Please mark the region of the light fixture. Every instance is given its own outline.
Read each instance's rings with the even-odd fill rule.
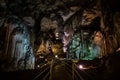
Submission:
[[[82,69],[83,69],[83,65],[79,65],[79,68]]]

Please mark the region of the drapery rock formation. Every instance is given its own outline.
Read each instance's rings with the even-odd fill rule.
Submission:
[[[4,42],[3,46],[3,50],[2,54],[4,58],[5,63],[3,63],[1,68],[3,68],[3,70],[8,71],[24,70],[27,69],[34,69],[35,63],[35,57],[33,51],[33,49],[30,42],[30,32],[27,25],[24,24],[18,17],[14,16],[11,16],[6,18],[4,23],[2,27],[2,33],[4,33],[4,37],[2,38],[5,38],[3,42]]]

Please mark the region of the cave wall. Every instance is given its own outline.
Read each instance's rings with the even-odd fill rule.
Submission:
[[[52,53],[51,49],[52,50],[59,50],[55,52],[59,53],[58,54],[62,53],[66,55],[68,58],[76,59],[88,59],[87,57],[93,57],[89,59],[91,59],[98,57],[108,56],[109,55],[116,51],[120,46],[120,24],[119,26],[120,18],[120,14],[118,6],[117,8],[118,3],[117,0],[113,1],[114,0],[53,0],[25,0],[27,1],[19,0],[10,0],[12,1],[6,0],[1,0],[0,3],[0,61],[1,69],[5,69],[12,70],[15,66],[14,70],[29,69],[34,69],[35,61],[36,56],[40,54],[45,54]],[[45,48],[41,49],[41,46]],[[12,65],[10,66],[8,68],[8,65]],[[59,44],[59,46],[55,45]],[[54,47],[53,49],[51,48]]]

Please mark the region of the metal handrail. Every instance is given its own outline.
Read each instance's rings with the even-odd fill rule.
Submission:
[[[49,66],[45,69],[34,78],[33,80],[35,80],[46,71],[49,69]]]

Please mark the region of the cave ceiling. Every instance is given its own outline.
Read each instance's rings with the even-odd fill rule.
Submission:
[[[1,11],[4,11],[6,9],[8,11],[14,13],[12,14],[23,15],[28,15],[39,12],[46,12],[44,13],[51,12],[64,12],[64,15],[66,15],[70,9],[74,11],[76,11],[77,8],[74,7],[85,8],[89,8],[94,6],[97,0],[24,0],[26,1],[22,0],[0,0],[0,5]],[[106,11],[108,6],[110,10],[113,11],[119,11],[119,3],[118,1],[120,0],[100,0],[102,1],[102,5],[105,7]]]

